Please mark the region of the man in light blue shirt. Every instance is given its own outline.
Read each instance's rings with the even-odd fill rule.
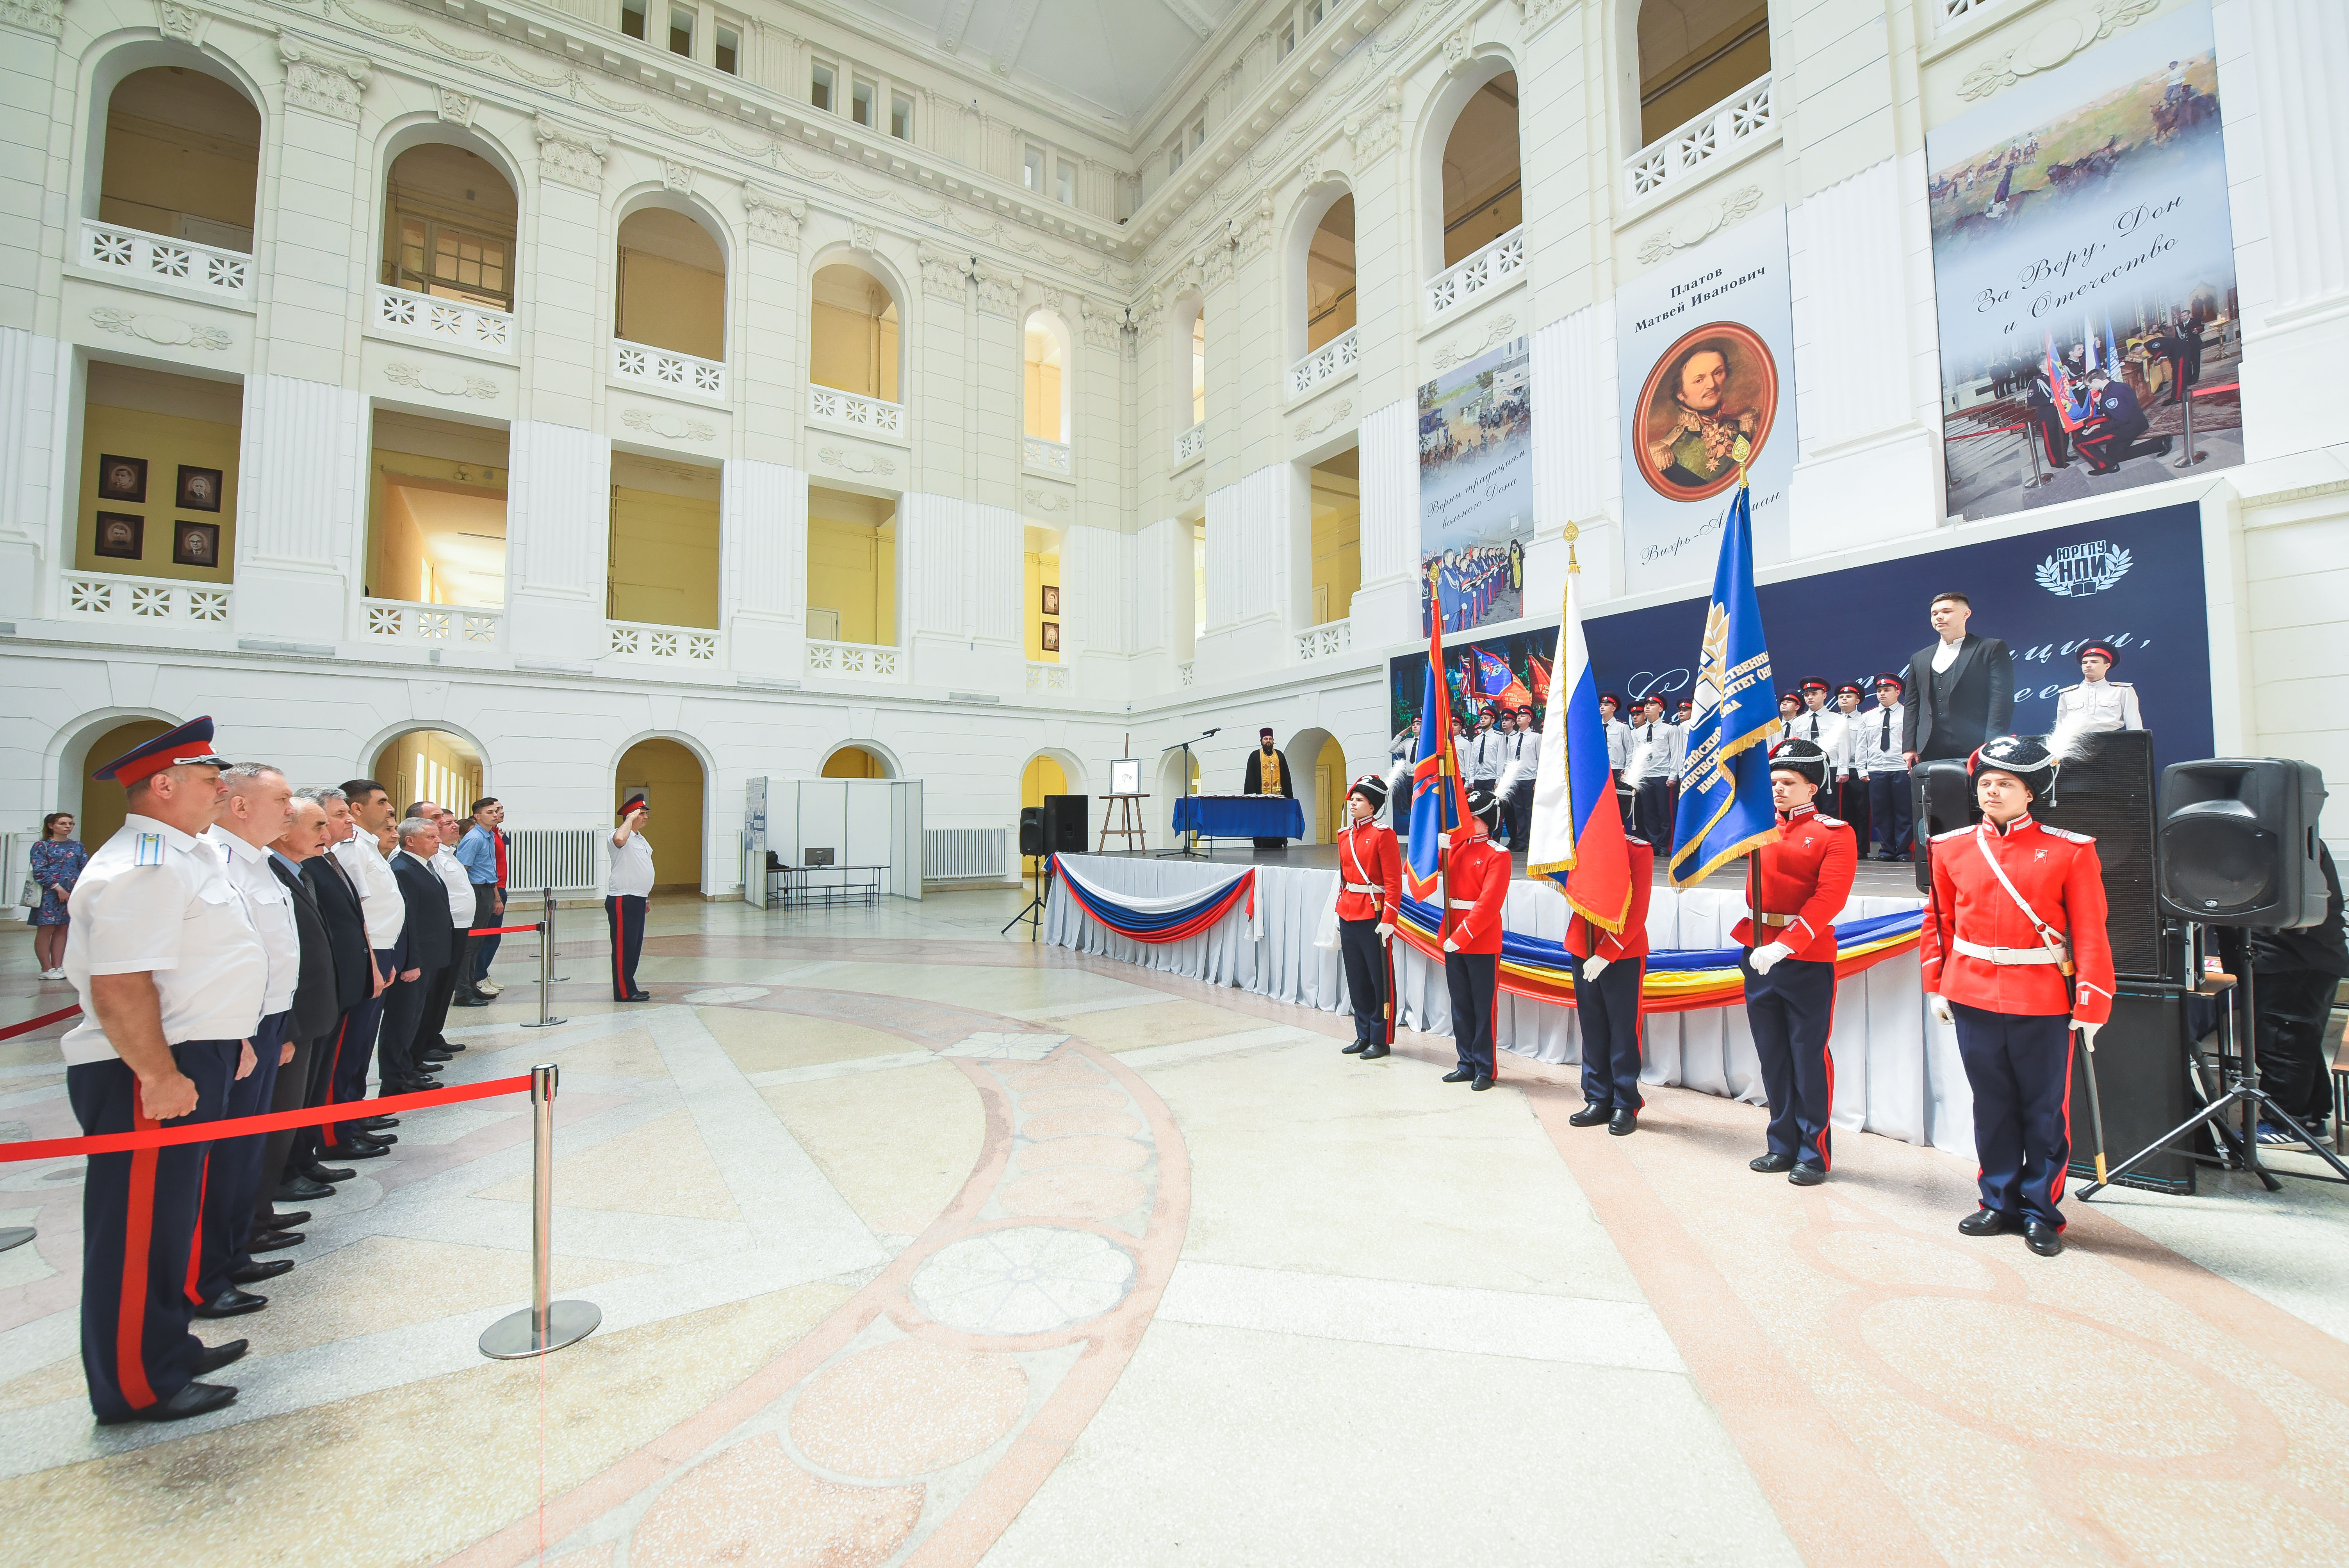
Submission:
[[[471,824],[453,852],[473,887],[475,898],[474,928],[498,925],[504,908],[503,867],[502,805],[492,797],[474,802]],[[453,1004],[467,1006],[486,1006],[501,988],[488,979],[488,968],[502,940],[501,936],[467,937],[466,951],[460,957]]]

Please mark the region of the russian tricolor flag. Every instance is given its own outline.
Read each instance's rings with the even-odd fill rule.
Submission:
[[[1573,909],[1609,933],[1622,931],[1631,902],[1630,854],[1610,767],[1599,696],[1579,620],[1578,573],[1569,570],[1564,612],[1546,711],[1535,784],[1527,876],[1549,878],[1560,886]]]

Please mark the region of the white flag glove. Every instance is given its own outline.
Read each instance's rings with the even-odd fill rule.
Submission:
[[[1460,950],[1455,941],[1448,938],[1443,942],[1443,950],[1448,954],[1458,953]]]
[[[1950,1005],[1944,997],[1937,994],[1928,993],[1926,999],[1930,1015],[1939,1022],[1947,1025],[1954,1022]]]
[[[2088,1051],[2093,1053],[2096,1036],[2104,1026],[2100,1024],[2082,1022],[2075,1025],[2081,1034],[2084,1045]]]
[[[1596,982],[1611,962],[1608,958],[1593,954],[1582,964],[1580,974],[1585,980]]]
[[[1392,939],[1396,927],[1392,923],[1381,923],[1376,928],[1378,937],[1382,943],[1389,942]]]
[[[1449,847],[1451,833],[1447,830],[1439,830],[1435,836],[1437,844],[1440,849]]]
[[[1753,950],[1750,960],[1751,966],[1756,975],[1765,975],[1780,962],[1790,956],[1790,948],[1784,944],[1775,942]]]

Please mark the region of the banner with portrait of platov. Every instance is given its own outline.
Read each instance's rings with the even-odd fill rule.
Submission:
[[[1713,573],[1722,528],[1743,470],[1751,485],[1756,559],[1766,563],[1788,558],[1789,484],[1796,454],[1792,315],[1785,210],[1774,207],[1682,252],[1624,285],[1617,294],[1619,384],[1622,398],[1625,589],[1630,594],[1707,580]]]
[[[2198,1],[2122,31],[2056,69],[2024,77],[1978,108],[1928,133],[1927,160],[1942,378],[1948,513],[1979,518],[2079,500],[2242,461],[2239,368],[2242,349],[2210,5]]]
[[[1533,538],[1533,490],[1528,339],[1520,337],[1447,369],[1418,389],[1418,422],[1421,519],[1422,635],[1429,634],[1439,613],[1449,633],[1521,616],[1526,552]]]

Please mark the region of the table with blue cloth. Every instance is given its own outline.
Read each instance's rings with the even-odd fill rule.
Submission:
[[[1193,833],[1210,839],[1304,838],[1305,830],[1301,803],[1292,799],[1272,796],[1184,796],[1174,801],[1172,830],[1177,834]]]

